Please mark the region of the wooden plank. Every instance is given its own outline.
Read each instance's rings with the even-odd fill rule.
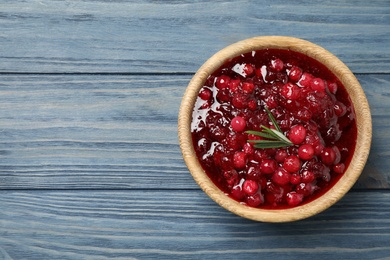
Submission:
[[[252,259],[256,258],[299,259],[376,259],[390,255],[390,229],[389,225],[390,193],[381,191],[373,192],[351,192],[343,199],[325,212],[311,218],[297,222],[282,224],[269,224],[250,221],[234,215],[218,206],[200,191],[152,191],[141,190],[137,191],[0,191],[0,253],[14,259],[206,259],[214,258],[221,259]]]
[[[183,162],[177,139],[177,117],[182,95],[191,76],[134,76],[112,75],[106,76],[90,75],[1,75],[0,82],[0,189],[136,189],[141,188],[198,189]],[[390,153],[390,138],[388,129],[390,125],[390,93],[387,87],[390,83],[390,75],[381,75],[358,75],[372,108],[374,130],[373,145],[368,163],[356,188],[390,188]]]
[[[246,38],[261,35],[286,35],[307,39],[326,48],[338,56],[356,73],[388,73],[390,69],[390,49],[387,44],[390,40],[390,5],[388,0],[342,2],[334,0],[317,2],[309,1],[292,2],[268,0],[258,1],[186,1],[180,3],[176,1],[133,1],[126,3],[119,1],[48,1],[2,1],[0,13],[0,72],[68,72],[72,73],[111,72],[195,72],[205,60],[217,51],[230,44]]]

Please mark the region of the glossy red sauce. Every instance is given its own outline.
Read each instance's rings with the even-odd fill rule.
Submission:
[[[191,129],[195,151],[202,166],[209,177],[221,190],[234,199],[252,207],[275,209],[289,208],[304,204],[322,195],[338,181],[348,166],[355,148],[357,132],[353,107],[344,86],[325,66],[310,57],[293,51],[276,49],[268,49],[246,53],[227,62],[207,79],[199,93],[194,109]],[[261,131],[261,125],[273,127],[265,109],[266,107],[270,110],[283,132],[295,144],[289,147],[265,149],[254,148],[248,140],[257,138],[246,133],[247,129]]]

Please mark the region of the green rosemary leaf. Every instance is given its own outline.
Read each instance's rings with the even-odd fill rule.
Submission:
[[[271,121],[275,127],[277,131],[282,132],[278,124],[277,124],[276,120],[270,111],[267,107],[264,107]]]
[[[256,148],[266,149],[273,148],[280,148],[288,146],[286,143],[278,141],[271,141],[269,142],[265,142],[257,143],[253,146]],[[268,140],[263,140],[266,141]]]
[[[272,129],[268,127],[261,125],[262,131],[251,131],[253,130],[246,131],[247,134],[251,134],[265,138],[265,141],[264,139],[258,140],[248,140],[248,142],[254,143],[254,147],[264,149],[285,147],[293,145],[291,141],[286,137],[277,123],[276,119],[273,116],[269,109],[265,107],[265,111],[266,111],[272,123],[276,129]]]
[[[279,132],[273,129],[269,129],[274,132],[274,134],[278,136],[279,137],[278,140],[282,141],[289,145],[292,145],[292,142],[281,132]]]
[[[250,134],[262,137],[268,139],[278,140],[277,136],[276,138],[275,135],[271,134],[270,134],[267,132],[251,131],[246,131],[247,134]]]
[[[261,126],[263,128],[263,132],[267,133],[268,134],[274,138],[275,139],[280,139],[279,135],[274,132],[273,129],[267,128],[269,127]]]
[[[269,140],[247,140],[248,142],[256,144],[272,144],[277,143],[284,144],[284,146],[290,146],[291,144],[291,142],[287,142],[283,140],[279,140],[271,139],[273,140],[267,139]]]

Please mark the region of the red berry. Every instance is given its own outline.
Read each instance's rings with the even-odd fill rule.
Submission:
[[[239,109],[244,108],[246,107],[248,103],[248,99],[247,96],[246,96],[241,93],[235,93],[237,94],[233,95],[232,102],[233,106]]]
[[[320,155],[322,152],[324,148],[324,146],[320,140],[319,140],[313,144],[314,149],[315,151],[315,155]]]
[[[356,139],[356,125],[348,94],[334,75],[329,74],[309,58],[291,51],[267,49],[243,54],[229,61],[214,74],[210,75],[198,93],[193,120],[192,134],[194,149],[203,167],[220,189],[232,198],[249,206],[267,208],[290,208],[301,204],[306,200],[310,201],[320,196],[338,180],[340,174],[345,173],[354,147],[344,140]],[[254,149],[254,143],[247,141],[264,139],[264,137],[253,136],[244,132],[248,129],[262,131],[261,125],[275,128],[264,111],[260,112],[263,105],[271,109],[282,130],[293,144],[287,148],[271,149]],[[275,57],[282,57],[286,63],[280,59]]]
[[[219,91],[218,92],[216,96],[217,101],[220,103],[226,103],[230,101],[230,95],[229,90],[228,88],[224,88]]]
[[[296,82],[300,79],[302,75],[302,71],[299,67],[295,66],[293,66],[290,70],[288,75],[290,80]]]
[[[299,109],[295,115],[297,119],[308,122],[311,118],[312,117],[312,113],[309,109],[303,108]]]
[[[306,183],[310,183],[314,181],[315,180],[315,176],[313,172],[312,171],[304,170],[301,174],[301,178],[302,182]]]
[[[282,60],[278,59],[275,59],[271,61],[271,68],[275,71],[279,72],[279,71],[283,70],[284,66],[284,64]]]
[[[223,89],[228,87],[229,86],[230,78],[230,77],[226,75],[222,75],[218,77],[215,83],[216,87],[219,89]]]
[[[297,145],[301,143],[305,140],[306,136],[306,130],[304,126],[302,125],[294,125],[290,130],[288,134],[288,137],[292,143]]]
[[[261,172],[265,174],[270,174],[274,172],[277,168],[277,162],[276,164],[275,160],[269,159],[265,159],[261,162],[260,166]]]
[[[254,156],[255,161],[260,162],[264,159],[268,158],[268,156],[266,152],[264,151],[266,150],[259,149],[255,149]]]
[[[248,101],[248,108],[253,111],[256,110],[257,106],[257,104],[256,100],[252,99]]]
[[[301,194],[306,197],[307,196],[311,195],[312,194],[314,190],[312,184],[310,183],[300,183],[296,188],[296,192],[299,194]]]
[[[295,155],[289,155],[285,160],[283,164],[283,168],[289,172],[292,173],[296,172],[300,169],[301,165],[300,159]]]
[[[230,91],[234,93],[238,91],[239,90],[240,80],[238,79],[234,79],[230,80],[230,81],[228,86],[230,90]]]
[[[253,83],[251,82],[244,82],[241,87],[243,92],[247,94],[248,94],[252,93],[255,87]]]
[[[279,149],[281,150],[277,150],[275,156],[275,158],[276,162],[281,163],[283,163],[285,159],[288,155],[287,151],[284,149]]]
[[[298,205],[302,202],[303,198],[303,195],[297,193],[293,191],[286,194],[286,200],[289,206],[293,207]]]
[[[247,197],[246,200],[247,205],[253,207],[257,207],[262,204],[264,203],[264,199],[262,195],[263,194],[257,193],[253,195]]]
[[[234,167],[237,169],[241,169],[245,168],[247,161],[247,156],[244,152],[240,151],[238,151],[234,153],[233,160]]]
[[[268,204],[272,206],[276,206],[282,202],[284,193],[284,189],[281,187],[277,185],[272,182],[268,182],[266,186],[265,200],[266,200]]]
[[[257,182],[252,180],[245,180],[242,186],[242,190],[243,190],[245,194],[249,195],[253,195],[258,192],[259,187]]]
[[[202,88],[202,89],[199,94],[199,97],[203,100],[209,100],[212,96],[212,91],[210,89],[206,88]]]
[[[300,96],[300,88],[295,84],[288,82],[290,83],[285,84],[282,88],[281,93],[282,96],[289,100],[295,100],[299,98]]]
[[[245,143],[243,147],[243,151],[248,155],[250,155],[254,154],[254,150],[255,152],[253,145],[250,143]]]
[[[337,83],[333,82],[331,83],[329,83],[328,86],[329,92],[333,94],[336,94],[338,88]]]
[[[252,75],[254,73],[254,69],[255,70],[253,65],[247,63],[246,65],[245,63],[243,70],[244,72],[247,77]]]
[[[299,158],[301,158],[303,160],[309,160],[313,158],[315,153],[314,148],[311,144],[304,144],[299,147],[298,152]]]
[[[310,74],[306,72],[304,72],[301,77],[299,81],[299,84],[303,87],[310,87],[311,82],[313,78],[314,77]]]
[[[332,147],[325,147],[321,153],[321,159],[323,163],[327,165],[331,165],[335,162],[336,158],[336,154]]]
[[[301,182],[301,178],[300,174],[296,173],[292,173],[294,174],[291,174],[290,181],[291,184],[296,185],[300,183]]]
[[[245,194],[243,190],[242,189],[241,185],[236,185],[232,188],[231,192],[231,196],[236,199],[238,200],[242,200],[245,196]]]
[[[324,80],[323,80],[320,78],[315,78],[311,80],[310,86],[312,90],[316,91],[321,92],[325,91],[325,87],[326,88]]]
[[[248,168],[246,176],[247,179],[256,181],[260,182],[262,175],[261,177],[261,172],[259,168],[259,167],[255,166],[257,167],[252,166]]]
[[[345,169],[345,164],[341,163],[339,163],[333,166],[333,171],[336,173],[340,174],[344,173]]]
[[[239,180],[237,179],[239,178],[238,174],[236,170],[232,169],[233,170],[227,170],[223,172],[223,175],[225,179],[227,185],[232,188],[234,186],[238,183]]]
[[[277,184],[283,186],[289,183],[290,183],[291,174],[284,169],[282,168],[278,168],[272,176],[272,180]]]
[[[231,122],[231,126],[233,130],[233,131],[240,132],[244,131],[246,126],[246,122],[244,118],[240,116],[237,116],[233,118]]]
[[[265,98],[265,102],[268,108],[271,109],[276,108],[278,106],[278,102],[276,97],[274,95],[270,95]]]

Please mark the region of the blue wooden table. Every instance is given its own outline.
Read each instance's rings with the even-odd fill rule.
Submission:
[[[247,1],[122,1],[27,1],[3,0],[0,4],[0,259],[386,259],[390,256],[390,0],[326,1],[283,1],[277,0]],[[359,181],[341,201],[321,214],[299,222],[280,224],[258,223],[235,216],[218,206],[201,191],[192,178],[182,159],[177,137],[177,116],[182,96],[191,77],[207,58],[223,47],[240,40],[259,35],[284,35],[302,38],[320,45],[337,55],[355,73],[369,99],[373,120],[373,141],[370,157]]]

